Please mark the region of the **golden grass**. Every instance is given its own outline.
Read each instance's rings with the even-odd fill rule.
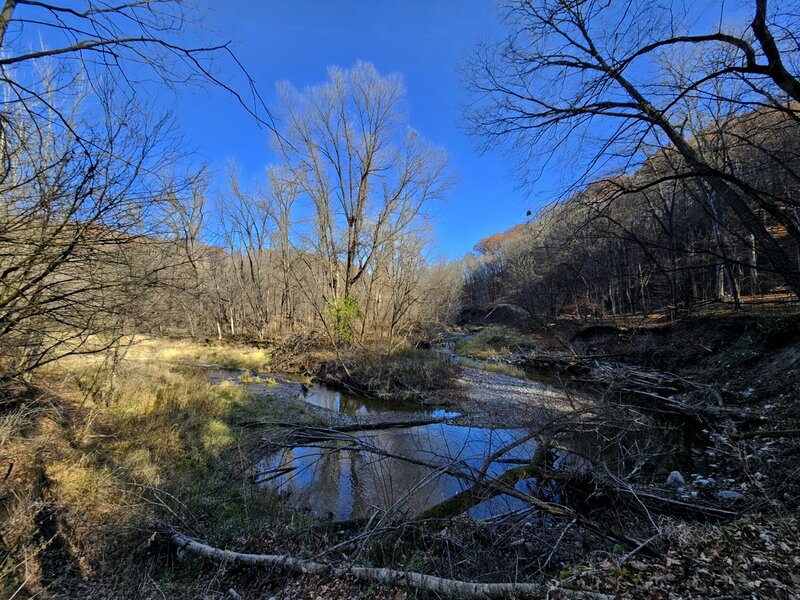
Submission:
[[[271,357],[270,353],[264,349],[243,345],[207,344],[191,340],[168,340],[143,337],[136,337],[127,354],[127,358],[182,363],[188,363],[209,364],[227,368],[244,369],[255,371],[262,371],[266,369]]]
[[[54,363],[40,373],[35,394],[20,395],[18,405],[0,415],[0,460],[15,462],[14,473],[7,483],[18,502],[6,505],[4,538],[15,547],[15,554],[33,559],[48,545],[33,534],[43,507],[57,516],[60,528],[88,563],[108,565],[146,542],[155,530],[193,522],[209,539],[224,543],[231,536],[245,536],[261,530],[282,508],[275,495],[251,485],[243,476],[263,434],[237,425],[244,421],[276,419],[288,413],[297,421],[306,413],[299,401],[247,394],[246,387],[227,381],[213,386],[209,381],[207,370],[174,362],[209,362],[241,368],[262,368],[269,356],[262,350],[240,347],[207,347],[185,342],[142,341],[133,345],[127,358],[117,364],[112,394],[109,373],[111,362],[101,355],[73,356]],[[12,563],[0,564],[0,592],[20,585]]]

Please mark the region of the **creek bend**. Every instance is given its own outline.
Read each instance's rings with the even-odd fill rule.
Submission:
[[[295,396],[314,407],[364,424],[364,431],[352,431],[340,439],[302,441],[266,452],[255,463],[254,477],[257,484],[270,487],[286,495],[294,506],[337,521],[367,517],[377,510],[391,510],[406,516],[413,516],[471,486],[469,481],[443,472],[455,470],[476,475],[483,469],[488,477],[497,476],[514,466],[530,462],[538,444],[532,439],[513,445],[529,435],[526,429],[514,426],[497,427],[460,423],[469,419],[444,408],[423,406],[418,403],[353,395],[318,383],[309,384],[291,376],[269,375],[270,383],[243,381],[239,371],[213,370],[209,379],[216,384],[226,379],[245,386],[254,395]],[[505,495],[501,495],[474,506],[468,514],[478,520],[526,508],[524,501]],[[554,502],[561,502],[561,495],[554,482],[530,478],[515,484],[518,490]],[[548,464],[553,468],[576,468],[582,460],[562,450],[549,452]],[[507,379],[508,390],[499,389],[501,395],[513,395],[512,387],[526,388],[529,382],[487,373],[494,379]],[[369,430],[370,422],[410,421],[413,425]],[[488,403],[492,401],[492,389],[488,389]],[[415,418],[426,423],[413,426]],[[557,391],[549,389],[551,401]],[[497,454],[486,466],[487,457]],[[514,446],[503,453],[505,446]]]
[[[464,412],[456,412],[412,402],[352,395],[327,386],[284,375],[269,375],[243,379],[242,372],[216,369],[209,373],[213,384],[227,380],[245,386],[248,392],[257,396],[296,397],[326,416],[334,425],[305,428],[334,435],[289,437],[280,443],[270,443],[255,460],[252,475],[256,484],[279,491],[297,508],[336,521],[366,518],[377,512],[387,511],[410,518],[473,486],[475,477],[494,478],[514,467],[531,463],[538,445],[531,431],[562,416],[572,414],[588,398],[547,384],[465,367],[459,380],[458,399],[451,403]],[[528,508],[525,501],[502,493],[471,507],[467,514],[476,519],[485,519]],[[567,499],[555,481],[532,477],[516,482],[515,489],[552,503],[563,504]],[[576,472],[590,468],[588,460],[562,449],[550,448],[543,458],[547,469]]]

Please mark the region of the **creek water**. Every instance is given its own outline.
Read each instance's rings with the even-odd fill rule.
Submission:
[[[257,484],[273,488],[286,495],[294,506],[311,511],[316,516],[342,520],[366,517],[378,510],[392,510],[400,514],[415,515],[471,486],[469,481],[444,473],[444,469],[477,475],[485,468],[488,476],[495,476],[512,467],[530,461],[536,449],[536,442],[530,439],[504,452],[500,451],[528,434],[524,429],[462,426],[451,422],[460,414],[439,408],[432,409],[413,402],[375,399],[346,393],[317,383],[311,384],[286,376],[265,376],[260,379],[243,381],[240,373],[217,369],[209,375],[212,382],[230,380],[243,385],[253,394],[295,394],[309,404],[352,417],[368,417],[371,421],[436,419],[440,421],[417,426],[351,432],[341,440],[301,443],[266,454],[255,464],[255,479]],[[482,519],[527,507],[522,501],[505,494],[475,505],[468,513],[475,518]],[[532,478],[516,484],[518,489],[555,502],[560,501],[560,492],[552,482],[540,482]],[[566,453],[558,452],[551,457],[551,465],[557,468],[577,459]],[[485,465],[486,458],[495,454],[494,460]]]
[[[272,381],[242,381],[241,376],[229,371],[215,371],[211,381],[232,380],[245,386],[253,394],[295,395],[311,405],[354,418],[361,423],[438,419],[434,424],[345,432],[331,439],[302,441],[288,447],[272,447],[256,462],[254,475],[256,483],[279,491],[296,507],[336,521],[368,517],[376,511],[391,511],[408,516],[415,515],[472,486],[469,478],[456,477],[444,471],[495,476],[510,468],[530,461],[536,450],[536,440],[513,444],[529,435],[527,430],[513,427],[495,428],[457,424],[458,413],[423,406],[418,403],[376,399],[349,394],[320,384],[311,384],[287,376],[274,376]],[[550,396],[559,397],[564,391],[543,384],[502,376],[503,385],[493,391],[507,398],[514,394],[524,397],[527,403],[540,403]],[[527,507],[520,499],[501,494],[472,507],[467,514],[477,519],[484,519]],[[553,502],[561,502],[562,494],[554,482],[532,478],[516,483],[516,489]],[[555,469],[579,470],[587,466],[586,460],[561,450],[550,450],[547,459],[548,466]],[[487,384],[479,380],[472,384],[482,395],[487,395]],[[487,466],[487,457],[493,457]]]
[[[311,405],[361,420],[377,421],[437,419],[438,422],[415,426],[353,432],[341,439],[302,443],[266,454],[255,464],[255,479],[257,484],[273,488],[286,495],[294,506],[311,511],[314,515],[339,520],[367,517],[377,510],[391,510],[401,514],[414,515],[454,495],[470,486],[469,481],[444,473],[444,469],[477,475],[484,467],[488,476],[495,476],[512,467],[529,461],[536,449],[536,441],[529,440],[504,452],[498,451],[527,435],[525,429],[476,427],[459,425],[452,422],[460,413],[389,399],[375,399],[351,394],[316,383],[310,384],[287,376],[265,376],[259,379],[242,381],[241,374],[220,369],[209,375],[213,383],[227,379],[243,385],[253,394],[295,394]],[[478,504],[468,512],[472,517],[482,519],[526,507],[522,501],[505,494]],[[559,490],[551,483],[530,479],[517,484],[518,489],[556,502],[560,500]],[[569,454],[563,453],[551,457],[555,468],[572,459]],[[487,457],[497,453],[495,460],[485,465]]]
[[[279,451],[262,459],[258,466],[261,474],[256,480],[285,492],[295,505],[310,509],[313,514],[342,520],[370,516],[376,509],[396,511],[401,514],[414,515],[456,494],[469,486],[468,482],[442,472],[445,468],[478,475],[487,457],[526,435],[525,430],[476,428],[444,423],[435,423],[422,426],[355,433],[352,440],[302,444]],[[494,477],[516,464],[529,462],[536,448],[535,441],[530,440],[498,456],[488,467],[487,474]],[[482,519],[525,507],[523,501],[504,495],[479,503],[468,512],[475,518]],[[561,498],[558,489],[549,482],[542,483],[530,478],[517,484],[518,489],[558,502]],[[556,458],[555,467],[571,457],[564,454]]]
[[[429,417],[446,419],[458,417],[460,413],[438,409],[427,409],[419,403],[386,399],[374,399],[343,392],[318,383],[314,383],[310,385],[302,385],[300,395],[306,403],[349,416],[365,416],[383,414],[406,413],[423,413]]]

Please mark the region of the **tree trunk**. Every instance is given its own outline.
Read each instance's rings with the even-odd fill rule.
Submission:
[[[550,592],[544,585],[525,583],[475,583],[443,578],[410,571],[404,571],[385,568],[352,567],[346,568],[338,568],[325,564],[283,555],[246,554],[212,547],[180,534],[172,534],[171,542],[185,551],[224,563],[230,563],[251,566],[266,566],[283,568],[290,571],[320,575],[327,575],[339,578],[349,574],[358,579],[390,585],[409,586],[447,597],[466,598],[480,600],[528,597],[543,597]],[[612,596],[595,592],[575,591],[558,588],[559,597],[577,598],[597,600],[610,600]]]
[[[635,86],[613,67],[609,66],[595,49],[593,54],[605,72],[619,83],[647,116],[650,123],[662,130],[695,173],[731,208],[747,231],[752,234],[774,269],[784,280],[792,292],[800,299],[800,273],[791,262],[793,262],[767,230],[765,226],[752,210],[745,199],[730,185],[715,175],[713,170],[701,157],[683,136],[669,121],[666,115],[649,102]]]
[[[12,18],[18,0],[6,0],[6,1],[0,14],[0,49],[4,49],[4,38],[9,24]]]

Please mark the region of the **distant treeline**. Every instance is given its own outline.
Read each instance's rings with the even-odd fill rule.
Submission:
[[[800,111],[794,102],[782,108],[763,109],[742,115],[709,119],[690,136],[692,146],[716,175],[724,178],[748,201],[745,215],[723,200],[673,146],[660,147],[634,172],[598,180],[563,201],[544,209],[531,222],[485,239],[475,247],[480,254],[467,262],[466,304],[481,307],[502,302],[514,302],[539,315],[573,314],[586,317],[687,309],[708,301],[725,301],[735,307],[743,300],[772,299],[797,300],[786,284],[786,274],[772,264],[743,221],[755,217],[792,262],[794,273],[800,272],[800,236],[796,225],[800,220]]]
[[[220,193],[218,202],[207,201],[208,180],[203,169],[195,169],[179,151],[170,115],[151,115],[113,88],[96,100],[70,87],[69,71],[48,74],[41,97],[0,103],[0,251],[0,379],[15,379],[68,354],[96,353],[116,347],[135,333],[264,339],[273,334],[303,333],[335,345],[369,344],[388,350],[425,335],[457,314],[462,273],[456,265],[433,265],[428,259],[429,231],[424,213],[429,203],[443,197],[449,185],[446,155],[408,127],[403,115],[404,88],[400,76],[381,76],[371,64],[359,63],[349,70],[331,68],[329,82],[299,92],[288,84],[281,87],[280,130],[272,128],[279,157],[260,186],[245,189],[232,169],[230,187]]]

